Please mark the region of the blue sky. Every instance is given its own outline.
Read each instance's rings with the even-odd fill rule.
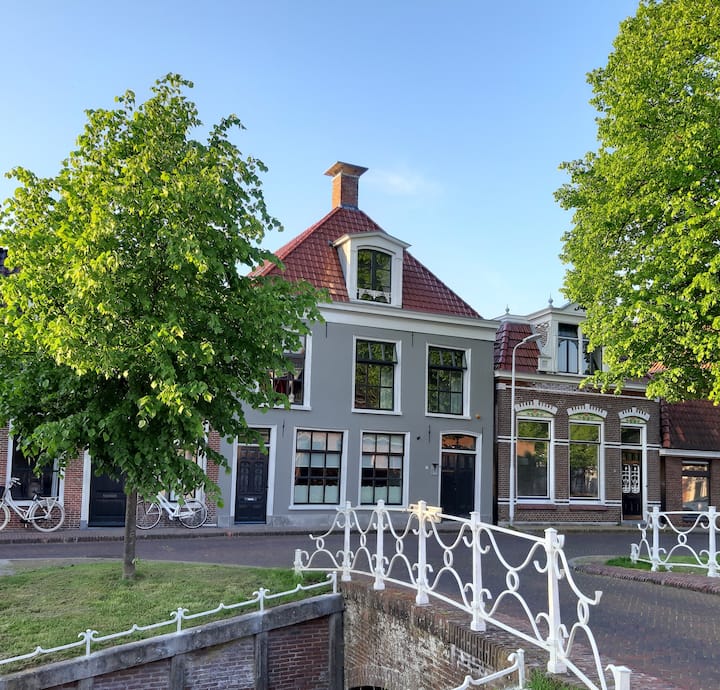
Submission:
[[[196,83],[190,94],[208,127],[230,112],[239,116],[247,129],[233,138],[244,154],[261,158],[270,169],[262,179],[269,211],[283,223],[285,232],[266,237],[265,247],[274,250],[330,211],[330,179],[322,174],[337,159],[369,168],[360,184],[360,207],[389,233],[409,243],[411,253],[488,319],[510,310],[521,315],[544,307],[550,295],[559,306],[564,269],[558,257],[563,232],[570,228],[571,215],[558,207],[552,193],[567,179],[557,166],[596,148],[595,114],[585,73],[605,64],[621,20],[635,13],[638,0],[363,0],[355,3],[336,0],[127,0],[120,4],[93,0],[0,0],[0,43],[4,55],[0,95],[0,172],[21,165],[42,176],[55,175],[84,125],[86,108],[112,107],[114,97],[131,88],[144,101],[154,80],[175,71]],[[12,195],[14,182],[1,178],[0,200]]]

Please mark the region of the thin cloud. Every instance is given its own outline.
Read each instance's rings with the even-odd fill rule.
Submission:
[[[372,180],[373,186],[383,189],[387,193],[394,196],[402,196],[407,197],[439,194],[440,188],[439,184],[434,181],[424,177],[419,173],[408,171],[397,171],[378,169],[372,171]]]

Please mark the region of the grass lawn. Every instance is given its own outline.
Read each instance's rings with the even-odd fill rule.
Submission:
[[[680,565],[673,572],[678,572],[693,573],[703,575],[707,575],[707,567],[696,566],[696,559],[689,556],[677,556],[671,558],[670,563]],[[607,560],[607,565],[619,567],[651,571],[651,564],[639,561],[634,564],[628,555]],[[657,572],[668,572],[666,567],[660,566]],[[707,564],[707,557],[703,560]]]
[[[129,629],[135,624],[142,626],[167,620],[178,607],[183,607],[191,614],[213,609],[221,603],[228,605],[254,598],[252,594],[262,587],[274,594],[293,589],[298,583],[307,584],[326,580],[325,574],[309,573],[300,581],[291,570],[254,568],[198,564],[141,561],[137,566],[137,575],[134,581],[123,581],[121,561],[111,561],[78,563],[24,570],[0,577],[0,659],[30,653],[37,646],[49,648],[77,641],[79,633],[89,628],[105,635]],[[24,668],[78,655],[78,650],[59,654],[44,655],[16,664],[0,666],[0,675]],[[183,628],[253,611],[252,606],[183,623]],[[331,591],[323,589],[294,595],[295,599]],[[140,632],[131,637],[119,638],[117,645],[142,637]],[[173,626],[156,630],[154,634],[173,632]],[[274,605],[289,602],[291,598],[272,600]],[[101,647],[93,644],[94,652]]]

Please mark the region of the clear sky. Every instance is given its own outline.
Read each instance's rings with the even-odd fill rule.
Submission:
[[[142,102],[155,80],[173,71],[196,83],[190,94],[208,127],[230,112],[239,116],[247,129],[233,138],[244,154],[260,158],[270,169],[263,179],[268,209],[284,224],[285,232],[267,237],[265,246],[273,251],[330,211],[331,185],[324,173],[337,159],[369,168],[360,183],[360,207],[389,233],[409,243],[412,254],[488,319],[501,315],[507,307],[517,315],[543,308],[550,296],[560,306],[564,267],[559,259],[562,234],[570,227],[571,215],[558,207],[552,193],[567,179],[557,166],[596,148],[595,114],[585,73],[605,64],[621,20],[635,13],[638,0],[126,0],[122,3],[91,0],[0,0],[0,44],[4,60],[0,78],[0,172],[21,164],[41,176],[55,175],[85,124],[87,108],[113,107],[114,97],[131,88]],[[15,182],[1,178],[0,200],[12,195]]]

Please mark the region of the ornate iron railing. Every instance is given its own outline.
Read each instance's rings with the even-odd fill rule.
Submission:
[[[546,529],[543,538],[481,522],[478,513],[471,513],[470,520],[446,514],[422,501],[405,509],[387,508],[381,500],[375,507],[353,508],[349,502],[338,510],[330,530],[319,536],[310,535],[315,547],[313,553],[298,548],[295,553],[295,571],[339,571],[342,581],[350,581],[351,573],[371,575],[375,590],[382,590],[388,582],[415,590],[417,605],[428,604],[430,596],[469,613],[471,630],[482,631],[490,624],[548,652],[547,670],[553,674],[571,672],[591,690],[608,690],[608,684],[595,640],[589,625],[590,607],[599,604],[601,591],[590,597],[581,592],[574,581],[563,548],[565,538],[554,529]],[[582,636],[592,653],[594,678],[590,678],[571,657],[579,647],[576,643]],[[574,601],[576,620],[568,624],[560,616],[560,590],[562,581],[566,584]],[[519,562],[511,563],[502,554],[499,542],[505,539],[521,540],[523,555]],[[527,598],[539,598],[521,592],[521,585],[534,577],[543,580],[537,588],[544,604],[535,612]],[[630,669],[610,665],[608,669],[613,677],[615,690],[629,690]],[[483,573],[486,568],[505,571],[504,583],[493,592]],[[454,566],[462,551],[469,552],[471,571],[467,580]],[[340,532],[343,537],[343,548],[333,551],[327,541]]]
[[[685,568],[704,569],[708,577],[718,577],[718,552],[717,548],[718,516],[715,506],[710,506],[707,511],[699,512],[691,511],[662,511],[656,506],[646,514],[646,520],[639,525],[642,536],[639,544],[631,544],[631,559],[633,563],[641,562],[650,563],[652,571],[656,571],[662,566],[669,570]],[[689,544],[688,539],[692,533],[701,533],[707,531],[707,548],[698,551]],[[686,557],[686,561],[678,561],[677,557]]]
[[[469,690],[470,688],[482,686],[513,674],[517,672],[518,678],[518,684],[513,686],[513,690],[525,690],[526,684],[524,658],[524,649],[519,649],[507,657],[511,665],[506,668],[478,679],[474,679],[468,675],[465,678],[463,684],[453,689],[456,690]]]
[[[227,611],[257,606],[260,613],[264,613],[266,603],[273,600],[288,597],[301,591],[310,591],[331,586],[333,593],[337,593],[337,578],[335,572],[329,573],[327,581],[304,586],[299,584],[293,589],[272,595],[268,589],[261,588],[253,593],[253,598],[248,600],[228,605],[221,603],[213,609],[192,614],[188,613],[188,609],[180,607],[171,613],[168,620],[146,625],[139,625],[135,624],[129,629],[111,634],[101,635],[96,630],[88,629],[78,634],[78,641],[49,648],[38,646],[31,652],[22,655],[0,659],[0,666],[31,659],[40,656],[75,649],[83,649],[83,656],[89,656],[93,652],[92,645],[97,645],[144,632],[153,631],[163,628],[174,626],[173,634],[179,634],[183,629],[183,621],[191,621]]]

